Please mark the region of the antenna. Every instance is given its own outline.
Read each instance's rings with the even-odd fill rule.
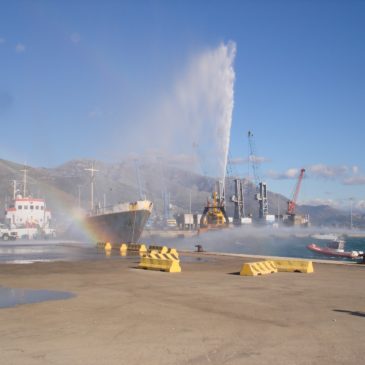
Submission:
[[[94,172],[98,172],[99,170],[94,169],[94,162],[92,162],[91,168],[83,169],[86,171],[90,171],[91,175],[91,210],[93,210],[94,204]]]

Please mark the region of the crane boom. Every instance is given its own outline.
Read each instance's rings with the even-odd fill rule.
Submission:
[[[255,185],[258,186],[259,182],[258,165],[257,166],[256,153],[253,138],[253,133],[250,131],[248,131],[249,152],[249,159],[248,163],[251,164],[253,172],[254,182],[255,180]]]
[[[305,170],[303,167],[300,171],[300,172],[297,183],[292,199],[288,201],[288,206],[287,213],[292,215],[296,213],[295,212],[296,204],[300,189],[301,185]]]

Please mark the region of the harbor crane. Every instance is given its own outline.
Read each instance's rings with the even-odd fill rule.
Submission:
[[[286,224],[289,225],[295,225],[308,226],[309,224],[309,216],[305,217],[296,215],[296,209],[297,201],[301,186],[302,181],[304,176],[305,170],[306,169],[302,168],[298,177],[297,183],[294,190],[291,200],[288,201],[288,203],[286,215]]]
[[[297,200],[299,193],[303,177],[304,177],[305,170],[303,167],[300,171],[300,172],[296,186],[291,200],[288,201],[287,214],[290,215],[295,215],[295,212]]]
[[[259,219],[262,220],[263,218],[265,221],[268,214],[267,184],[263,181],[259,178],[258,169],[258,162],[254,144],[253,135],[252,131],[248,131],[249,153],[249,164],[250,162],[252,167],[256,189],[255,198],[259,203]]]
[[[234,188],[234,195],[232,195],[230,200],[234,203],[234,209],[233,224],[238,226],[242,224],[242,219],[244,216],[244,200],[243,181],[239,178],[237,172],[233,178]],[[232,160],[229,150],[228,155],[227,167],[226,172],[228,177],[233,176],[233,171],[231,162]]]

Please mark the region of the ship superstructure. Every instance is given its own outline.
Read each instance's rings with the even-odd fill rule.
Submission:
[[[5,223],[11,228],[36,228],[45,229],[50,227],[51,219],[51,212],[46,207],[44,199],[35,198],[29,197],[23,197],[22,195],[18,194],[6,210],[5,215]]]
[[[51,237],[55,237],[55,230],[51,228],[51,211],[46,206],[45,200],[41,198],[35,198],[30,195],[27,195],[27,169],[24,167],[23,190],[23,195],[17,188],[17,184],[16,180],[13,180],[13,196],[12,200],[5,210],[5,224],[11,231],[13,235],[20,238],[22,237],[32,239],[32,238]]]

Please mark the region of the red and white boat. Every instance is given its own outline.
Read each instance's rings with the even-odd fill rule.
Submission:
[[[359,256],[363,255],[363,251],[345,251],[344,249],[345,245],[345,241],[338,239],[328,243],[326,247],[322,247],[315,245],[317,244],[312,243],[307,246],[308,249],[319,254],[320,254],[333,257],[338,257],[354,259],[359,257]]]
[[[0,238],[4,240],[19,238],[26,238],[30,239],[41,238],[54,238],[56,234],[54,228],[51,228],[51,212],[46,206],[45,200],[41,198],[33,198],[31,195],[27,196],[27,192],[26,188],[27,184],[27,170],[25,167],[24,171],[23,194],[17,189],[17,185],[15,180],[13,180],[14,185],[13,198],[11,202],[5,211],[5,221],[3,226],[8,228],[7,229],[3,228]]]

